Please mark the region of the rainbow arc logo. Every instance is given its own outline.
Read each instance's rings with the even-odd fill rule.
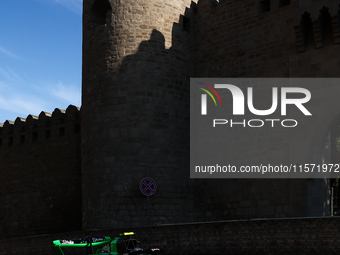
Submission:
[[[202,94],[201,97],[201,114],[203,115],[207,115],[207,101],[207,94],[210,96],[213,100],[215,104],[216,107],[217,105],[217,103],[213,94],[208,90],[204,88],[200,87],[197,87],[201,90],[205,92],[208,93],[206,94]],[[205,86],[213,92],[217,97],[222,107],[222,102],[220,97],[216,90],[214,88],[207,84],[199,82],[196,82]]]

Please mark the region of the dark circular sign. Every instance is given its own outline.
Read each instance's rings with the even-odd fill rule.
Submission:
[[[156,191],[157,187],[156,183],[153,179],[149,177],[146,177],[141,180],[139,185],[140,189],[140,190],[145,196],[149,196],[153,195]]]

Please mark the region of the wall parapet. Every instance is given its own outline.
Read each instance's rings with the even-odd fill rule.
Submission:
[[[7,120],[3,123],[0,123],[0,148],[10,146],[17,144],[21,144],[44,140],[51,138],[55,138],[78,133],[80,132],[80,108],[70,104],[66,110],[56,108],[52,113],[42,111],[38,116],[28,115],[27,118],[17,117],[15,121]]]

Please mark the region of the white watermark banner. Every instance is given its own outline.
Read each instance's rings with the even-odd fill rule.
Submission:
[[[190,84],[190,178],[338,178],[340,174],[340,79],[334,78],[192,78]]]

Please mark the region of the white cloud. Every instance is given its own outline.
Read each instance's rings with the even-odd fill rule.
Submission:
[[[35,0],[37,1],[49,4],[54,3],[59,4],[68,9],[76,13],[81,15],[82,13],[82,6],[83,0]]]
[[[0,84],[6,85],[7,84],[11,84],[11,87],[16,86],[14,87],[25,85],[27,82],[18,75],[18,74],[11,70],[10,69],[6,70],[0,67]]]
[[[37,115],[41,112],[45,105],[42,101],[36,98],[32,97],[33,98],[23,96],[21,95],[16,95],[12,97],[8,97],[0,96],[0,109],[13,112],[22,115],[19,117],[23,117],[25,118],[30,114]],[[0,120],[0,122],[1,122],[5,120]],[[16,119],[11,119],[14,120]]]
[[[53,112],[54,108],[66,109],[71,104],[77,106],[81,106],[81,90],[80,86],[64,84],[61,82],[52,83],[44,82],[38,82],[30,81],[21,77],[16,73],[9,69],[0,68],[0,123],[5,121],[6,119],[15,120],[17,116],[26,118],[29,114],[39,115],[41,111]]]
[[[2,122],[4,111],[9,111],[21,115],[21,117],[25,117],[29,114],[34,114],[36,115],[40,113],[42,109],[46,106],[45,102],[37,97],[34,93],[30,93],[27,87],[30,87],[28,82],[23,79],[13,71],[0,68],[0,110],[1,108],[0,122]],[[15,120],[15,118],[11,118],[11,120]]]
[[[14,58],[21,59],[20,57],[8,50],[1,46],[0,47],[0,52],[10,57]]]
[[[69,9],[77,13],[82,12],[82,0],[53,0],[56,2],[59,4],[60,4]]]
[[[55,97],[56,97],[76,106],[80,106],[81,104],[81,93],[80,88],[77,87],[73,85],[66,85],[60,82],[56,84],[51,86],[52,85],[48,86],[51,88],[49,90],[51,95]]]

